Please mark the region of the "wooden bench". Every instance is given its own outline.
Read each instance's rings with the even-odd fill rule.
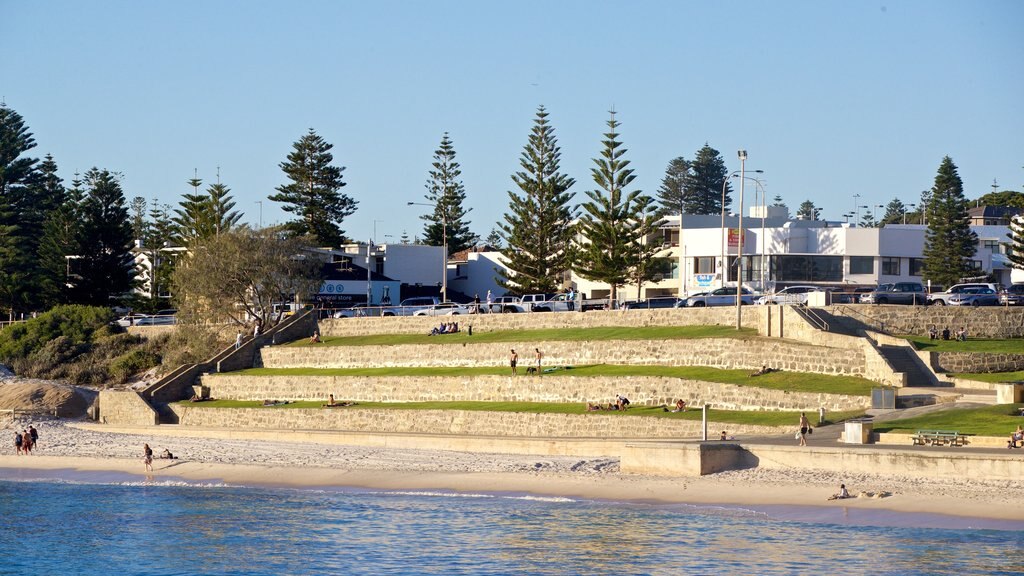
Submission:
[[[929,430],[918,430],[916,434],[912,439],[914,445],[923,445],[942,446],[946,445],[953,446],[963,446],[966,442],[966,437],[957,431]]]

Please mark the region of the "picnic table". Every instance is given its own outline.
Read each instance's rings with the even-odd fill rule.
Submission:
[[[912,439],[914,445],[948,446],[962,446],[966,444],[966,437],[957,431],[933,430],[918,430]]]

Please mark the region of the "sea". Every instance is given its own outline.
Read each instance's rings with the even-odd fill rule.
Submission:
[[[347,488],[296,488],[139,480],[136,476],[101,473],[0,470],[0,575],[349,575],[378,574],[425,575],[492,574],[582,575],[683,574],[841,574],[956,575],[1024,573],[1024,522],[956,518],[935,514],[909,514],[838,507],[749,507],[621,502],[507,493],[402,492]]]

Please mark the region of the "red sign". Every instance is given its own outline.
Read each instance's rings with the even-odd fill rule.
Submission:
[[[728,247],[736,247],[740,246],[742,235],[741,237],[740,229],[734,228],[728,228]]]

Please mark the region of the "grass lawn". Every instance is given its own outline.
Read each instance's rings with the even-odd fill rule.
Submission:
[[[917,417],[876,423],[872,429],[876,432],[915,433],[919,430],[949,430],[967,434],[986,436],[1008,436],[1020,425],[1024,425],[1024,418],[1018,415],[1020,409],[1024,404],[1011,404],[968,409],[950,409],[934,412]]]
[[[1007,382],[1024,381],[1024,371],[1017,371],[1013,372],[977,373],[967,373],[955,374],[954,377],[978,381],[994,383]]]
[[[459,322],[463,330],[459,333],[434,336],[426,334],[383,334],[343,337],[324,337],[322,343],[312,344],[305,338],[286,344],[293,347],[312,346],[372,346],[414,344],[449,344],[515,342],[613,340],[649,340],[715,338],[753,338],[758,336],[755,329],[737,329],[724,326],[668,326],[634,327],[558,328],[533,330],[487,331],[475,331],[471,337],[465,330],[469,322],[464,320]],[[444,321],[450,320],[445,316]]]
[[[605,410],[588,413],[582,403],[478,402],[419,402],[397,403],[361,402],[351,406],[334,408],[330,410],[386,409],[397,410],[452,410],[565,414],[598,414],[625,417],[641,416],[700,421],[702,410],[696,409],[678,413],[666,412],[660,407],[636,406],[622,412]],[[799,412],[770,412],[709,410],[709,419],[718,423],[773,426],[795,426],[799,419]],[[322,402],[300,401],[278,406],[265,407],[258,401],[213,400],[197,404],[182,402],[178,404],[206,408],[255,408],[271,410],[282,409],[324,409]],[[836,422],[862,415],[863,411],[851,412],[838,412],[829,414],[829,422]]]
[[[926,336],[899,336],[912,342],[918,350],[933,352],[959,352],[992,353],[1024,354],[1024,339],[969,339],[963,342],[952,340],[947,341],[941,340],[931,340]]]
[[[680,378],[798,392],[829,393],[858,396],[869,396],[871,389],[880,385],[867,379],[851,376],[838,376],[796,372],[778,371],[755,377],[750,376],[750,370],[730,370],[706,367],[683,367],[636,365],[585,365],[545,373],[549,375],[580,377],[611,376],[624,377],[639,376]],[[433,376],[452,377],[479,375],[509,375],[509,368],[502,366],[488,367],[433,367],[333,369],[293,368],[278,369],[258,368],[229,373],[232,374],[262,376],[364,376],[381,377],[392,376],[415,377]],[[524,375],[521,370],[520,378],[533,378]]]

